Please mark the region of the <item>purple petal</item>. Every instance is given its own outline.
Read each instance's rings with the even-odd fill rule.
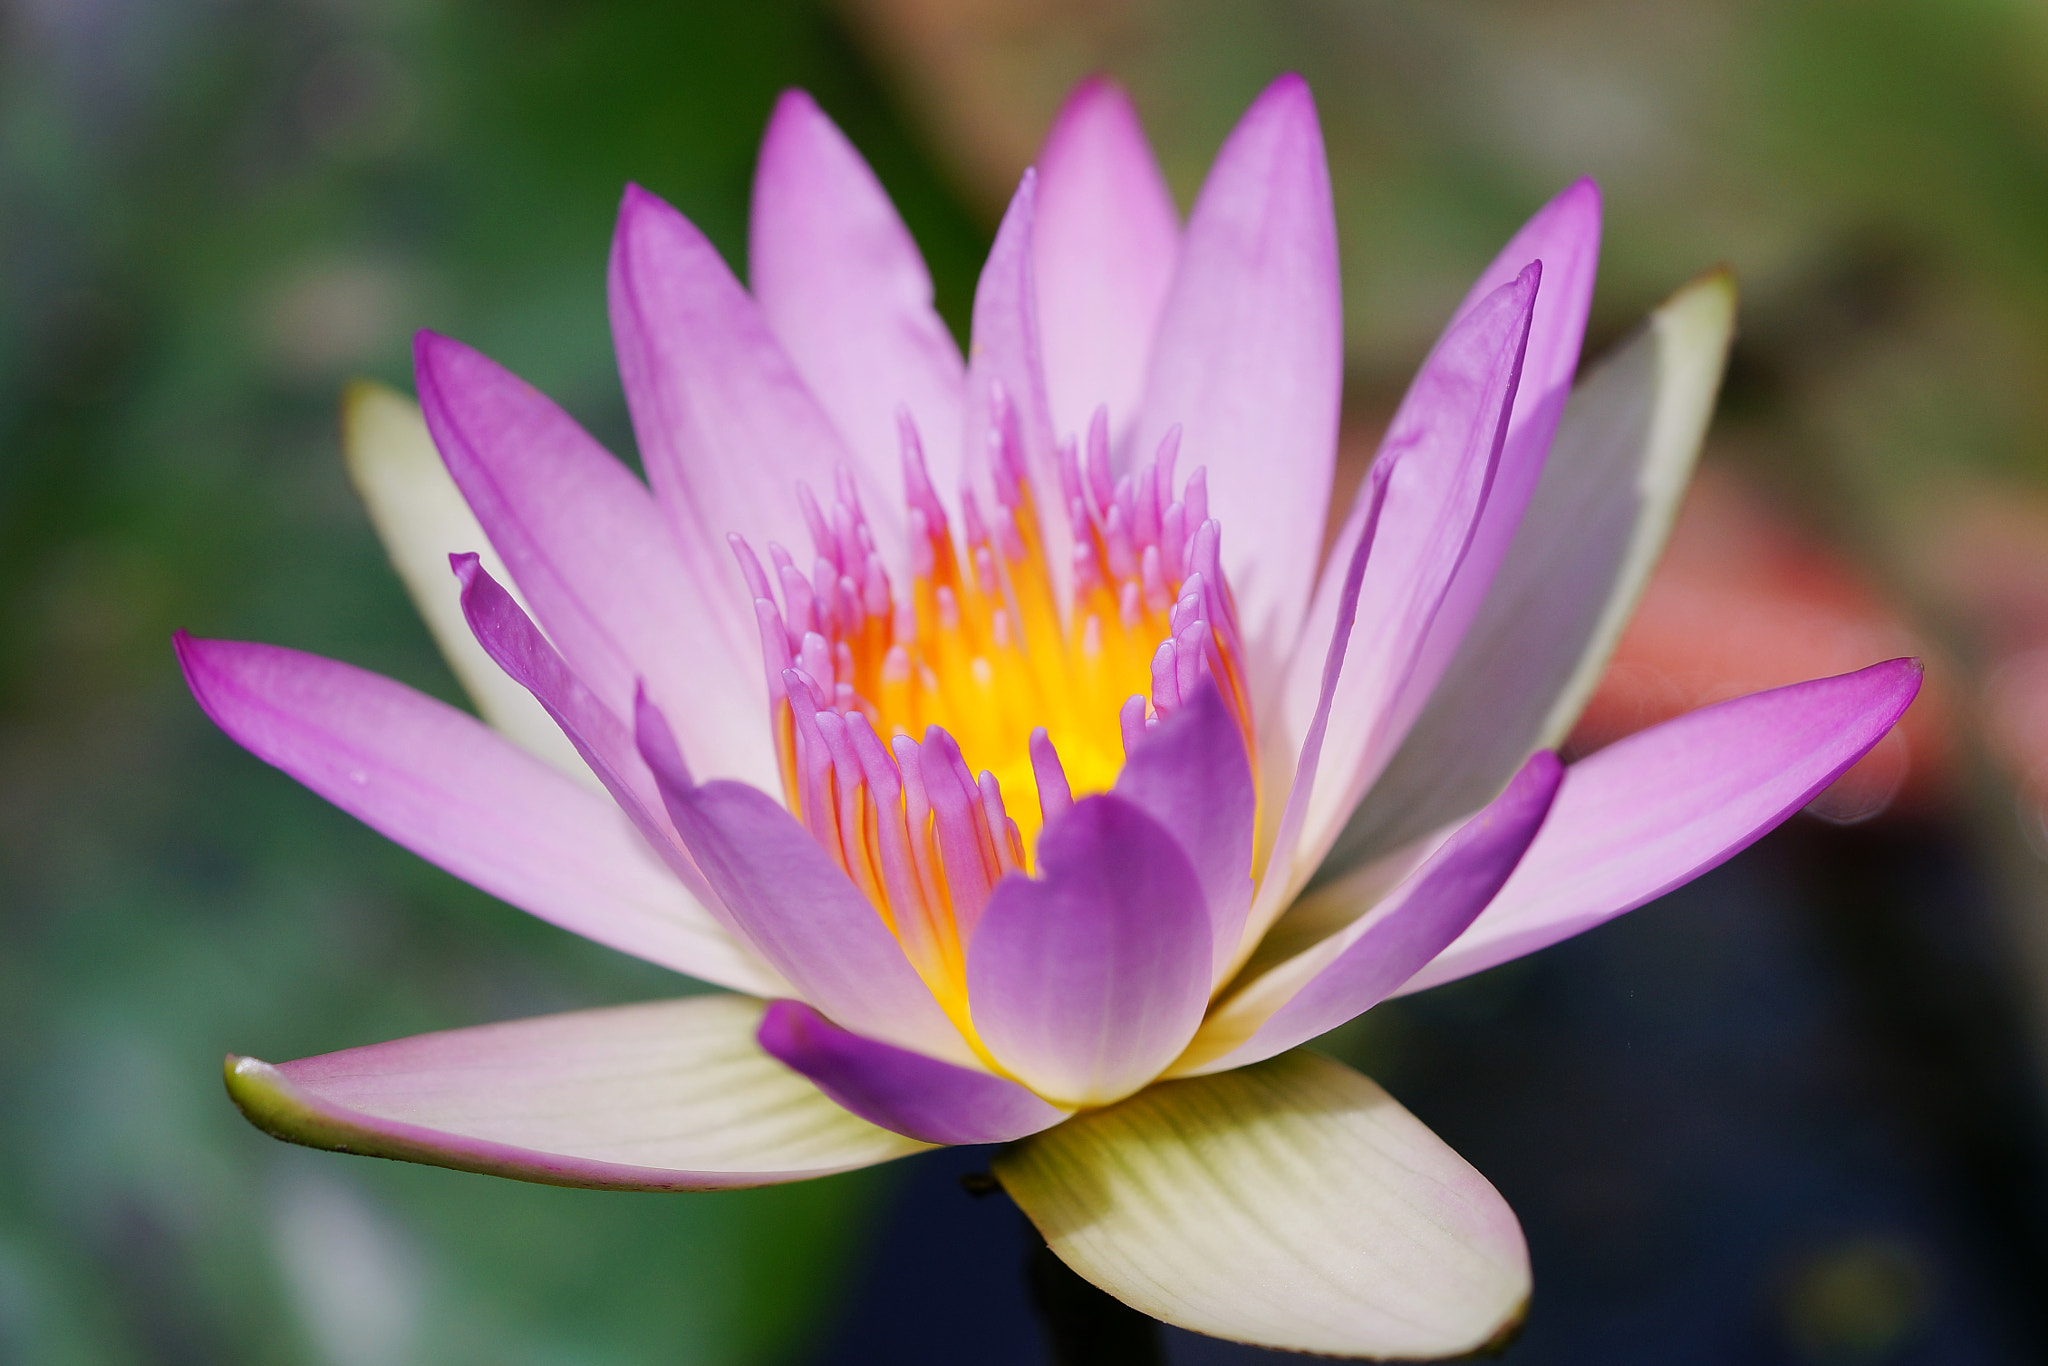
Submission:
[[[1177,1055],[1198,1026],[1208,995],[1211,967],[1209,918],[1195,870],[1171,835],[1136,805],[1112,794],[1085,798],[1040,833],[1037,880],[1013,875],[997,885],[968,948],[967,984],[976,1030],[996,1061],[1043,1096],[1072,1105],[1107,1104],[1143,1086]]]
[[[686,566],[645,486],[545,396],[469,347],[425,331],[416,339],[416,372],[424,413],[446,465],[539,621],[573,668],[615,714],[625,715],[640,679],[681,722],[685,751],[705,773],[773,782],[776,774],[749,595],[701,566]],[[478,550],[477,546],[449,545],[442,553]]]
[[[1094,77],[1077,88],[1063,107],[1038,158],[1038,201],[1033,243],[1048,392],[1055,432],[1063,437],[1083,433],[1097,405],[1107,405],[1118,436],[1135,421],[1157,327],[1177,261],[1180,235],[1177,209],[1126,93],[1111,81]]]
[[[1173,836],[1198,877],[1210,918],[1214,960],[1218,965],[1228,962],[1238,946],[1254,888],[1250,878],[1255,830],[1256,791],[1242,733],[1214,683],[1201,686],[1194,699],[1152,728],[1130,754],[1114,785],[1115,793],[1137,805]]]
[[[764,1003],[741,997],[715,995],[551,1016],[418,1036],[271,1066],[255,1059],[229,1056],[225,1075],[229,1093],[253,1125],[290,1142],[565,1186],[646,1190],[701,1190],[777,1184],[862,1167],[921,1150],[923,1145],[872,1126],[848,1113],[761,1050],[753,1038]]]
[[[1291,872],[1296,886],[1317,864],[1362,794],[1390,758],[1449,660],[1431,629],[1480,521],[1506,430],[1541,270],[1532,265],[1451,328],[1415,379],[1381,447],[1380,462],[1394,461],[1349,633],[1355,643],[1338,678],[1319,768]],[[1297,654],[1288,678],[1284,723],[1289,733],[1305,735],[1328,681],[1307,650]],[[1303,639],[1320,640],[1336,630],[1345,561],[1333,561],[1317,593]],[[1343,540],[1356,545],[1374,500],[1371,487],[1361,491]]]
[[[1311,95],[1300,77],[1284,76],[1265,90],[1224,143],[1192,212],[1160,325],[1133,450],[1148,455],[1172,425],[1183,426],[1180,468],[1207,467],[1211,503],[1223,523],[1223,564],[1238,607],[1255,710],[1263,712],[1294,646],[1314,578],[1333,471],[1342,375],[1341,303],[1334,220],[1322,140]]]
[[[950,437],[960,424],[964,369],[957,345],[932,306],[932,284],[920,254],[876,177],[847,139],[806,93],[790,89],[779,99],[764,139],[753,186],[748,257],[751,289],[771,330],[852,451],[886,489],[899,486],[900,446],[895,413],[905,406],[926,438],[938,487],[949,491],[958,483]]]
[[[637,186],[630,186],[621,207],[608,276],[611,318],[622,378],[642,457],[657,496],[688,561],[711,582],[723,583],[742,607],[751,601],[728,549],[728,535],[740,534],[758,546],[773,540],[797,553],[812,545],[794,486],[801,480],[823,498],[842,464],[850,470],[868,516],[894,547],[902,544],[897,498],[858,463],[711,242],[675,209]]]
[[[1465,635],[1495,579],[1541,475],[1576,373],[1597,266],[1601,232],[1601,200],[1593,180],[1581,179],[1554,198],[1521,229],[1474,284],[1456,315],[1460,320],[1480,310],[1495,291],[1513,283],[1532,260],[1541,263],[1542,285],[1534,304],[1523,363],[1509,428],[1477,529],[1432,624],[1429,642],[1424,646],[1424,672],[1440,675]]]
[[[1070,1112],[1048,1104],[1023,1086],[985,1071],[958,1066],[842,1030],[809,1006],[794,1000],[772,1002],[758,1032],[759,1043],[767,1052],[806,1077],[847,1110],[886,1129],[931,1143],[966,1144],[1005,1142],[1040,1131],[1067,1118]]]
[[[276,646],[195,639],[179,634],[175,642],[188,684],[207,714],[238,743],[400,844],[477,887],[564,929],[692,976],[753,992],[778,994],[780,979],[730,938],[663,865],[610,801],[515,746],[469,715],[368,671]]]
[[[1531,750],[1561,742],[1592,691],[1661,550],[1711,413],[1734,321],[1733,282],[1725,270],[1709,273],[1676,292],[1632,339],[1601,360],[1575,390],[1531,503],[1487,598],[1414,726],[1352,816],[1322,866],[1318,880],[1378,861],[1483,805]]]
[[[1219,1071],[1275,1056],[1351,1019],[1387,998],[1454,941],[1492,901],[1538,834],[1559,787],[1564,767],[1547,750],[1532,757],[1497,800],[1469,821],[1373,910],[1342,932],[1264,973],[1213,1011],[1174,1073],[1181,1075]]]
[[[1499,896],[1465,933],[1403,988],[1404,993],[1450,981],[1560,941],[1652,900],[1727,860],[1805,805],[1887,733],[1918,692],[1922,670],[1917,660],[1899,659],[1847,674],[1756,693],[1695,711],[1617,742],[1569,768],[1547,824]]]
[[[537,700],[627,816],[699,901],[716,914],[723,908],[683,848],[663,806],[652,777],[623,721],[586,687],[506,591],[484,570],[475,554],[450,557],[461,588],[460,606],[467,624],[494,664]]]
[[[1004,422],[996,401],[1000,390],[1019,443],[1017,453],[1035,500],[1055,602],[1063,606],[1071,600],[1073,541],[1055,461],[1055,442],[1047,395],[1033,261],[1036,173],[1027,169],[1002,219],[978,282],[973,308],[962,451],[964,479],[994,506],[994,484],[990,476],[992,445]]]
[[[873,906],[787,810],[759,790],[729,780],[696,785],[680,763],[663,717],[644,698],[635,712],[638,742],[681,839],[737,928],[757,952],[795,987],[796,993],[848,1029],[925,1053],[967,1060],[971,1055]]]

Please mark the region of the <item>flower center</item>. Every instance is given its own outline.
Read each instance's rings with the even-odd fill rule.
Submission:
[[[893,585],[851,480],[842,470],[829,511],[806,486],[796,490],[816,549],[808,575],[785,548],[771,543],[766,567],[738,537],[733,542],[755,596],[769,683],[773,727],[787,804],[876,906],[942,1004],[967,1033],[964,947],[996,881],[1009,872],[1031,870],[1038,831],[1080,796],[1112,787],[1130,746],[1212,676],[1252,743],[1238,632],[1218,558],[1220,525],[1209,517],[1202,469],[1174,489],[1175,428],[1151,461],[1119,477],[1112,476],[1104,411],[1091,423],[1084,460],[1070,440],[1057,454],[1060,502],[1045,507],[1028,480],[1015,422],[999,389],[989,445],[992,497],[986,510],[970,489],[960,495],[960,539],[930,482],[915,427],[902,415],[909,588]],[[1064,602],[1047,557],[1046,515],[1065,518],[1074,545],[1071,584]]]

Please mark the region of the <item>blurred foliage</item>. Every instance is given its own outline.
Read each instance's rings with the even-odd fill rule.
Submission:
[[[807,85],[872,160],[931,259],[942,311],[959,327],[992,216],[1072,79],[1104,66],[1129,82],[1185,203],[1228,123],[1276,70],[1304,70],[1325,112],[1342,224],[1355,406],[1383,413],[1474,270],[1537,202],[1580,173],[1601,178],[1610,211],[1595,338],[1612,338],[1684,277],[1727,258],[1746,280],[1747,312],[1719,453],[1748,465],[1911,593],[1936,594],[1918,556],[1945,481],[2048,481],[2048,12],[2019,0],[1545,0],[1116,0],[883,0],[569,4],[564,0],[15,0],[0,5],[0,961],[0,1362],[749,1362],[787,1359],[816,1322],[888,1174],[716,1197],[625,1198],[297,1152],[244,1127],[214,1080],[223,1050],[287,1057],[428,1029],[664,993],[675,979],[527,920],[414,860],[234,749],[189,703],[167,650],[172,627],[319,650],[455,696],[348,491],[335,450],[334,397],[354,372],[405,383],[414,328],[454,333],[522,372],[630,457],[604,313],[604,250],[620,187],[636,179],[679,205],[738,263],[754,146],[777,89]],[[1809,1296],[1821,1321],[1843,1295],[1828,1280]]]

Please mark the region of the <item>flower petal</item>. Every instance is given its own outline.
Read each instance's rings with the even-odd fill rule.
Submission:
[[[1154,339],[1179,252],[1179,221],[1176,207],[1125,91],[1099,76],[1083,82],[1062,107],[1038,159],[1039,188],[1033,247],[1049,400],[1055,433],[1063,437],[1083,433],[1097,405],[1108,406],[1114,440],[1135,421]]]
[[[1181,424],[1180,466],[1207,468],[1210,501],[1224,524],[1223,561],[1245,637],[1254,711],[1263,715],[1296,641],[1314,578],[1333,472],[1342,376],[1341,303],[1334,218],[1320,129],[1307,84],[1291,74],[1276,81],[1255,101],[1221,149],[1191,213],[1174,279],[1162,315],[1132,452],[1148,456],[1170,427]]]
[[[640,1190],[705,1190],[774,1184],[860,1168],[923,1150],[925,1145],[860,1121],[761,1050],[753,1038],[765,1004],[742,996],[712,995],[558,1015],[430,1034],[274,1065],[230,1054],[225,1072],[228,1092],[252,1124],[281,1139],[311,1146],[566,1186]]]
[[[1113,791],[1147,813],[1175,839],[1198,878],[1210,918],[1214,965],[1219,971],[1230,962],[1239,942],[1253,891],[1251,877],[1257,796],[1243,735],[1214,683],[1200,687],[1194,698],[1150,730],[1130,752]]]
[[[1211,982],[1210,920],[1195,870],[1172,836],[1134,803],[1107,793],[1082,799],[1041,832],[1037,853],[1040,877],[1012,876],[997,884],[968,946],[966,976],[975,1029],[995,1061],[1044,1097],[1068,1105],[1106,1105],[1145,1084],[1176,1056],[1199,1025]]]
[[[207,714],[236,742],[388,837],[467,882],[573,933],[704,980],[762,994],[781,994],[781,980],[729,937],[663,865],[610,800],[542,763],[463,712],[380,676],[334,661],[270,645],[195,639],[179,633],[175,643],[188,684]]]
[[[991,511],[998,501],[991,457],[1002,429],[1011,424],[1036,507],[1046,566],[1062,613],[1071,601],[1073,534],[1055,460],[1055,441],[1047,395],[1033,258],[1037,187],[1036,172],[1027,168],[1002,220],[977,283],[972,315],[962,453],[964,480]],[[1008,414],[998,412],[997,392],[1001,393]]]
[[[446,469],[416,404],[388,387],[371,381],[356,381],[345,391],[342,407],[342,445],[346,466],[389,558],[444,657],[481,714],[497,731],[571,776],[587,781],[589,772],[556,726],[530,695],[491,662],[463,622],[456,586],[448,579],[447,556],[452,551],[474,551],[503,579],[503,564]]]
[[[1324,866],[1328,873],[1360,866],[1442,827],[1486,801],[1530,750],[1560,743],[1589,696],[1663,547],[1708,423],[1734,323],[1734,285],[1726,271],[1715,271],[1688,285],[1652,314],[1646,328],[1598,365],[1573,394],[1536,493],[1485,604],[1411,733],[1350,820]]]
[[[946,1144],[1007,1142],[1044,1129],[1065,1119],[1070,1112],[1045,1102],[1023,1086],[983,1070],[954,1065],[842,1030],[805,1003],[789,1000],[772,1002],[757,1034],[763,1049],[812,1081],[837,1103],[872,1123],[923,1141]]]
[[[726,780],[697,785],[683,767],[663,717],[644,697],[636,708],[636,737],[680,837],[740,933],[807,1000],[848,1030],[936,1056],[965,1061],[971,1058],[965,1043],[909,963],[877,911],[783,805],[756,789]]]
[[[1433,618],[1419,673],[1438,678],[1467,633],[1497,577],[1543,471],[1576,371],[1597,268],[1601,222],[1600,194],[1593,181],[1584,178],[1555,197],[1520,230],[1474,284],[1456,316],[1462,318],[1481,308],[1494,291],[1513,282],[1530,261],[1541,263],[1542,285],[1533,307],[1521,373],[1508,431],[1472,542]]]
[[[1236,1071],[1157,1085],[1115,1107],[1086,1114],[998,1153],[993,1170],[1057,1255],[1085,1278],[1147,1315],[1200,1333],[1289,1350],[1350,1357],[1439,1358],[1470,1352],[1502,1337],[1518,1323],[1531,1289],[1527,1250],[1513,1213],[1488,1182],[1372,1081],[1326,1058],[1299,1051]]]
[[[742,586],[727,594],[722,580],[685,565],[647,488],[545,396],[481,354],[453,340],[423,331],[415,342],[416,371],[425,416],[453,478],[482,523],[539,623],[577,673],[617,715],[626,715],[640,680],[682,720],[685,749],[706,774],[776,781],[752,617],[737,615],[751,600]],[[451,545],[441,552],[473,550],[473,545]]]
[[[1449,329],[1418,374],[1386,434],[1378,461],[1394,461],[1349,633],[1353,643],[1339,677],[1298,850],[1292,854],[1290,893],[1314,870],[1359,799],[1392,755],[1450,659],[1435,650],[1432,625],[1478,529],[1508,424],[1541,269],[1533,264]],[[1283,722],[1285,736],[1305,736],[1322,705],[1323,661],[1299,650],[1288,675]],[[1345,562],[1331,562],[1304,630],[1304,641],[1320,641],[1336,630]],[[1343,539],[1355,544],[1377,497],[1370,486],[1362,490]]]
[[[1403,994],[1458,978],[1560,941],[1636,907],[1722,863],[1801,808],[1887,734],[1918,692],[1922,671],[1917,660],[1898,659],[1851,673],[1761,692],[1700,709],[1617,742],[1570,767],[1543,830],[1493,904],[1447,950],[1403,988]]]
[[[1214,1008],[1172,1074],[1190,1075],[1246,1065],[1288,1050],[1361,1014],[1389,996],[1458,937],[1492,901],[1537,836],[1565,771],[1553,754],[1541,752],[1533,756],[1497,800],[1474,817],[1369,913],[1339,932],[1254,977]]]
[[[765,135],[753,185],[748,256],[751,289],[763,317],[801,376],[857,458],[885,489],[898,487],[901,453],[895,412],[904,405],[927,438],[936,486],[949,491],[958,483],[950,439],[960,422],[964,366],[957,345],[932,306],[932,283],[917,247],[870,167],[807,93],[789,89],[779,99]]]
[[[727,584],[727,596],[743,607],[751,601],[728,549],[728,535],[743,535],[758,545],[772,540],[799,554],[812,544],[794,486],[800,480],[825,499],[841,466],[849,471],[870,522],[891,548],[903,545],[897,498],[858,462],[783,350],[757,307],[705,236],[675,209],[638,186],[629,186],[621,207],[609,271],[610,314],[621,374],[644,466],[685,558],[706,583]]]
[[[477,641],[506,676],[526,688],[636,828],[697,899],[717,914],[723,907],[685,851],[667,815],[652,777],[623,721],[583,684],[502,586],[483,570],[475,554],[450,557],[462,590],[460,608]]]

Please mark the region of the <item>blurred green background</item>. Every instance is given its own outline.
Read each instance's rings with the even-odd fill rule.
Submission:
[[[357,373],[408,387],[409,335],[427,325],[475,344],[554,395],[619,452],[631,452],[604,316],[603,267],[611,216],[628,179],[670,198],[740,262],[755,140],[779,88],[808,86],[871,159],[930,257],[942,311],[959,326],[999,203],[1073,79],[1106,67],[1130,85],[1184,204],[1229,122],[1278,70],[1305,72],[1326,117],[1346,259],[1351,428],[1370,435],[1470,277],[1527,212],[1577,174],[1600,176],[1609,209],[1595,348],[1698,269],[1728,259],[1745,281],[1745,329],[1712,459],[1942,662],[1946,779],[1925,788],[1920,809],[1989,874],[1987,956],[2009,967],[2012,1037],[2041,1035],[2040,865],[2026,849],[2032,743],[2009,667],[2048,639],[2048,455],[2048,10],[2012,0],[1451,3],[1317,0],[888,0],[569,4],[516,0],[10,0],[0,6],[0,1315],[0,1361],[31,1363],[738,1363],[802,1361],[841,1310],[900,1172],[698,1199],[570,1192],[296,1151],[248,1130],[218,1088],[224,1050],[285,1058],[423,1030],[665,993],[675,980],[510,912],[386,843],[239,751],[205,723],[175,675],[170,630],[277,642],[353,660],[452,699],[457,693],[387,568],[337,459],[335,398]],[[1896,1360],[1903,1330],[1864,1336],[1783,1337],[1789,1360]],[[1379,1059],[1406,1037],[1393,1027],[1349,1045]],[[2011,554],[1981,566],[1988,507]]]

